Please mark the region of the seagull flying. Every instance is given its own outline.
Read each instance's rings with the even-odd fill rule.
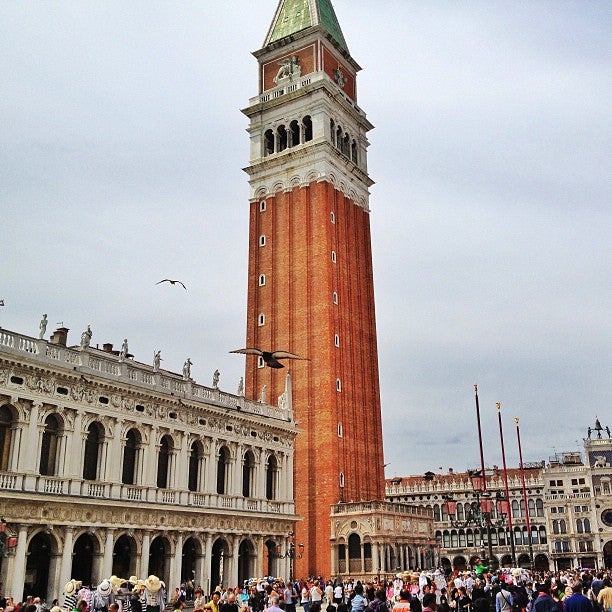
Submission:
[[[166,282],[168,282],[173,285],[178,284],[180,284],[186,291],[186,286],[179,280],[168,279],[164,279],[160,281],[155,284],[160,284]]]
[[[2,299],[0,299],[0,306],[4,306],[4,300]]]
[[[230,351],[230,353],[234,353],[247,354],[261,356],[265,364],[269,367],[278,369],[285,366],[278,361],[280,359],[308,359],[298,355],[281,350],[277,351],[265,351],[255,348],[246,348]]]

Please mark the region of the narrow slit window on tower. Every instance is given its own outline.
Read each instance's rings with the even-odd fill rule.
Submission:
[[[259,286],[264,286],[266,283],[266,279],[265,274],[261,274],[259,277],[258,282]]]
[[[340,338],[338,334],[335,334],[334,337],[334,343],[335,347],[339,347],[340,345]]]
[[[340,379],[338,379],[340,378],[336,379],[336,391],[341,392],[342,390],[342,383]]]
[[[265,246],[266,242],[266,238],[265,235],[261,235],[259,238],[259,246],[261,247]]]
[[[344,488],[345,484],[344,472],[340,472],[339,477],[339,483],[341,488]]]
[[[257,365],[258,368],[262,368],[265,367],[265,363],[263,357],[259,355]]]
[[[265,325],[265,315],[266,314],[260,313],[258,317],[258,326],[262,326]]]
[[[334,147],[336,142],[335,137],[335,123],[333,119],[330,119],[330,132],[331,142]]]
[[[342,423],[338,423],[337,434],[339,438],[342,438],[343,436],[343,428]]]
[[[259,208],[260,212],[264,212],[266,209],[266,200],[261,200],[259,206]]]
[[[337,252],[333,251],[331,253],[331,261],[334,263],[336,263],[337,258],[336,257],[336,253]]]
[[[335,214],[332,210],[332,212],[330,212],[330,222],[333,224],[335,224]]]
[[[332,299],[333,303],[337,305],[338,303],[338,293],[334,291],[332,294]]]

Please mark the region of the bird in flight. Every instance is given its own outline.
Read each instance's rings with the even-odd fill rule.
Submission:
[[[255,348],[246,348],[230,351],[230,353],[236,353],[261,356],[266,366],[276,369],[286,367],[280,363],[279,359],[295,359],[306,360],[307,358],[285,351],[280,350],[276,351],[265,351]]]
[[[0,306],[4,306],[4,300],[2,299],[0,299]]]
[[[168,279],[164,279],[160,281],[155,284],[160,284],[166,282],[168,282],[173,285],[178,284],[180,284],[186,291],[186,286],[179,280]]]

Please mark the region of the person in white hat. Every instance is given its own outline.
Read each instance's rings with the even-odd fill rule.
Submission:
[[[70,611],[76,606],[78,599],[77,591],[79,587],[77,581],[72,578],[64,587],[64,602],[63,606],[64,610]]]
[[[96,612],[108,612],[109,606],[114,599],[112,596],[112,587],[111,583],[108,579],[104,579],[98,586],[93,594],[92,603],[92,609]]]
[[[145,579],[144,584],[145,588],[144,592],[145,598],[146,612],[164,612],[165,608],[165,599],[163,595],[162,584],[161,580],[156,575],[150,575]]]

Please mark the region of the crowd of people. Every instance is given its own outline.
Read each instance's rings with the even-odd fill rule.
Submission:
[[[447,576],[442,570],[404,572],[387,581],[374,576],[371,580],[325,580],[319,577],[291,582],[271,577],[247,580],[243,585],[230,588],[217,587],[212,594],[205,595],[200,587],[182,584],[169,594],[163,581],[153,575],[142,581],[133,576],[126,580],[113,576],[93,589],[86,588],[73,579],[64,588],[63,601],[55,600],[49,606],[38,598],[29,598],[17,604],[12,598],[0,597],[0,612],[81,612],[163,612],[169,607],[178,612],[188,604],[196,612],[612,612],[612,572],[593,572],[589,570],[554,572],[531,572],[522,568],[507,569],[491,572],[478,560],[471,571],[456,571]]]

